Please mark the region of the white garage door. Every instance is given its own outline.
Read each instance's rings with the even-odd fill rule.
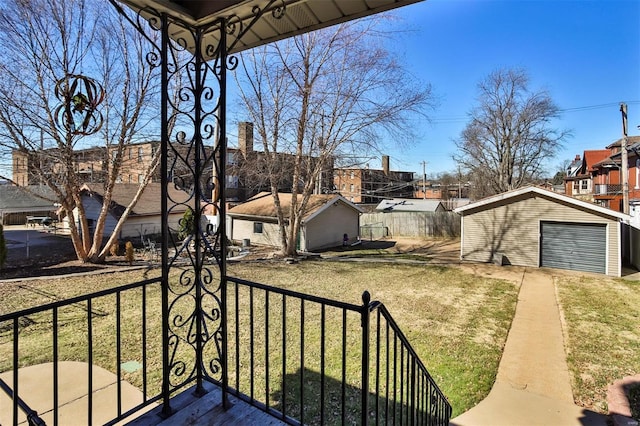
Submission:
[[[606,224],[599,224],[541,222],[541,266],[546,267],[601,273],[606,273]]]

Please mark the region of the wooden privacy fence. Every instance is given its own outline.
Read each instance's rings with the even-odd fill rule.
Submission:
[[[363,239],[378,239],[386,237],[396,237],[400,236],[411,237],[456,237],[460,236],[461,226],[461,220],[459,215],[453,212],[394,212],[392,213],[366,213],[361,215],[360,220],[360,237]]]

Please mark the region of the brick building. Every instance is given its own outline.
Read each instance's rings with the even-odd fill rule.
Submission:
[[[385,155],[382,158],[382,169],[358,168],[341,168],[335,169],[333,179],[335,190],[347,199],[355,203],[368,204],[377,204],[381,199],[388,198],[412,198],[414,189],[413,184],[413,172],[397,171],[391,171],[390,168],[389,156]]]

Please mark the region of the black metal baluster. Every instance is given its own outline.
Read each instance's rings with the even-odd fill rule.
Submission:
[[[304,332],[304,328],[305,306],[304,299],[300,299],[301,304],[300,319],[300,420],[299,418],[301,424],[304,424],[304,370],[305,366],[304,355],[304,343],[305,337]]]
[[[254,385],[255,363],[254,356],[255,352],[254,343],[254,292],[252,286],[249,293],[249,315],[250,337],[250,389],[250,397],[251,401],[254,401]]]
[[[116,295],[116,350],[117,390],[117,410],[118,418],[122,413],[122,383],[121,385],[122,378],[121,363],[122,363],[121,332],[121,292],[117,292]]]
[[[265,395],[266,405],[267,411],[270,407],[269,376],[269,317],[269,296],[270,292],[266,290],[265,295],[265,358]]]
[[[380,388],[380,364],[381,342],[381,331],[380,326],[381,316],[379,308],[376,313],[376,368],[375,372],[376,376],[375,383],[375,422],[376,426],[379,425],[379,410]]]
[[[369,344],[370,338],[370,328],[369,305],[371,297],[369,292],[365,291],[362,295],[363,304],[361,310],[362,345],[361,354],[362,358],[361,393],[361,422],[362,426],[368,426],[368,407],[369,385],[369,360],[370,348]]]
[[[146,402],[148,398],[148,387],[147,364],[147,330],[146,307],[147,306],[146,299],[147,297],[146,286],[142,286],[142,291],[142,350],[143,388],[143,402]]]
[[[284,419],[286,416],[286,373],[287,375],[286,366],[286,352],[287,354],[286,346],[287,342],[286,335],[286,297],[287,296],[283,295],[282,302],[282,387],[282,418]]]
[[[396,425],[397,409],[397,399],[398,401],[397,392],[397,336],[394,331],[393,338],[393,393],[392,391],[393,397],[393,424]]]
[[[320,424],[324,426],[325,420],[325,349],[326,345],[325,341],[326,335],[326,319],[325,304],[321,304],[321,317],[320,358]]]
[[[236,282],[235,287],[235,346],[235,376],[236,380],[235,385],[235,389],[239,392],[240,372],[240,330],[239,307],[239,286]]]
[[[13,340],[14,344],[13,349],[13,373],[14,371],[13,380],[13,424],[16,425],[18,424],[18,412],[19,390],[19,353],[18,349],[19,345],[19,319],[17,316],[13,321]]]
[[[390,386],[390,355],[389,322],[385,320],[385,328],[386,330],[385,335],[386,343],[385,341],[386,351],[386,360],[385,387],[386,385],[385,394],[385,424],[388,424],[389,420],[389,400],[390,392],[389,394]]]
[[[342,365],[341,388],[341,421],[344,426],[346,417],[346,358],[347,334],[346,330],[347,320],[347,312],[344,308],[342,311],[343,315],[342,316]]]
[[[87,315],[88,319],[87,324],[88,338],[87,346],[88,344],[88,395],[87,393],[88,401],[88,414],[87,412],[88,419],[87,424],[92,425],[93,386],[93,343],[92,320],[92,300],[90,297],[87,301]]]
[[[403,424],[404,403],[405,403],[404,395],[405,393],[404,360],[404,347],[402,344],[400,347],[400,413],[399,424]]]
[[[53,311],[53,343],[52,341],[53,347],[53,416],[54,426],[57,426],[59,422],[58,421],[59,411],[58,407],[59,403],[59,395],[58,390],[59,374],[58,361],[59,357],[58,348],[58,308],[54,306]]]

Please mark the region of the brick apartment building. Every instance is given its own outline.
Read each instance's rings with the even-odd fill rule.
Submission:
[[[253,124],[248,122],[240,122],[238,129],[238,148],[227,147],[226,197],[228,201],[242,202],[260,192],[270,190],[269,170],[278,170],[278,188],[284,192],[290,192],[292,184],[292,175],[294,155],[286,153],[278,153],[276,157],[277,164],[268,164],[265,153],[254,149]],[[41,171],[48,168],[52,174],[56,172],[61,160],[58,149],[48,149],[31,156],[17,150],[12,151],[13,179],[19,186],[42,184]],[[150,141],[127,145],[124,149],[121,166],[116,182],[125,184],[140,183],[160,147],[160,141]],[[76,173],[82,176],[82,183],[100,183],[105,181],[108,175],[108,162],[115,158],[117,152],[115,148],[94,147],[73,152]],[[188,181],[193,174],[183,160],[174,161],[175,155],[171,149],[169,155],[169,163],[172,167],[172,180],[179,187],[186,189],[192,186],[193,182]],[[210,192],[213,188],[214,175],[213,160],[213,147],[205,147],[204,155],[209,159],[205,163],[202,185]],[[324,170],[317,184],[318,192],[329,192],[333,178],[333,165],[331,161]],[[193,155],[187,146],[178,146],[179,155],[188,163]],[[160,167],[157,167],[151,179],[152,183],[160,182]],[[305,163],[313,166],[315,159],[310,157]]]
[[[414,189],[413,184],[413,172],[399,171],[390,171],[390,165],[389,156],[385,155],[382,158],[382,169],[358,168],[339,168],[334,170],[334,175],[333,179],[335,190],[347,199],[355,203],[366,204],[375,204],[379,203],[381,199],[390,198],[412,198]]]

